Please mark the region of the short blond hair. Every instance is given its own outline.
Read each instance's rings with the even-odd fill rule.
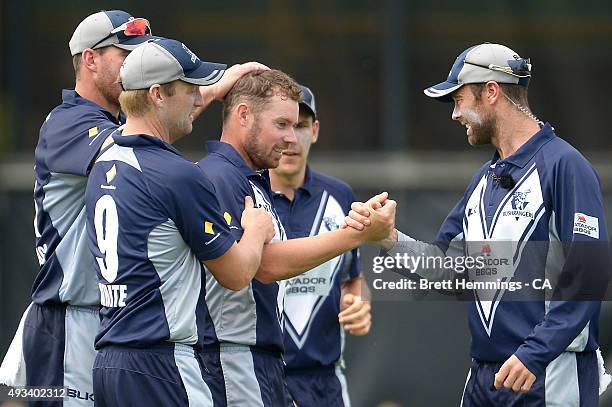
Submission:
[[[119,102],[122,110],[126,116],[141,117],[150,111],[151,107],[148,97],[149,89],[140,89],[138,90],[123,90],[119,97]],[[160,91],[164,94],[170,97],[175,94],[175,82],[160,85]]]

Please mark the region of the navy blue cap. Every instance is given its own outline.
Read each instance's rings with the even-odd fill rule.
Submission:
[[[183,42],[171,39],[154,39],[139,47],[127,56],[120,70],[120,79],[124,90],[146,89],[155,84],[163,84],[178,80],[201,86],[211,85],[220,80],[228,65],[201,61]]]
[[[315,98],[313,93],[309,88],[305,86],[300,84],[299,86],[303,93],[303,101],[299,104],[308,108],[313,115],[316,120],[317,118],[317,114],[316,109]]]

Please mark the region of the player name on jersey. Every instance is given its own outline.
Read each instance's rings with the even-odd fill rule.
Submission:
[[[126,307],[127,291],[127,285],[109,284],[104,284],[98,283],[99,287],[101,296],[101,302],[102,306],[107,307]]]

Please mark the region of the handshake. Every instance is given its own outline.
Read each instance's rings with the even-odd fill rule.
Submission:
[[[371,198],[366,202],[353,202],[350,211],[340,229],[345,229],[336,237],[344,241],[337,247],[345,249],[333,254],[326,254],[332,258],[345,251],[365,243],[375,243],[380,245],[386,250],[392,248],[397,240],[397,233],[395,225],[396,201],[388,199],[388,193],[384,192]],[[255,207],[251,196],[246,196],[245,201],[245,207],[241,219],[241,225],[244,230],[253,230],[264,241],[261,243],[269,243],[275,235],[275,228],[271,214],[263,208]]]
[[[386,250],[391,249],[397,241],[397,231],[395,227],[396,202],[388,198],[388,193],[384,192],[371,198],[366,203],[358,202],[353,202],[351,206],[351,210],[345,218],[342,228],[351,228],[360,232],[363,242],[376,243]]]

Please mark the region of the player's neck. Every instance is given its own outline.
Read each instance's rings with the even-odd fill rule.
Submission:
[[[224,126],[220,139],[220,141],[228,144],[232,146],[250,168],[255,171],[259,170],[252,161],[242,146],[239,137],[236,137],[234,133],[231,129],[226,129]]]
[[[119,117],[120,107],[118,102],[114,104],[109,102],[106,98],[102,96],[98,90],[93,87],[93,83],[87,84],[81,81],[77,81],[75,87],[75,91],[82,97],[92,102],[97,104],[114,115],[114,117]]]
[[[295,190],[304,184],[305,178],[306,168],[305,166],[300,169],[300,171],[294,174],[279,174],[277,170],[270,170],[270,178],[272,190],[276,192],[279,192],[286,196],[289,200],[293,200],[295,194]]]
[[[145,115],[142,117],[128,117],[125,125],[122,131],[123,136],[143,134],[158,138],[170,144],[174,142],[166,128],[163,127],[159,121],[149,115]]]
[[[538,123],[519,112],[514,112],[501,118],[496,129],[496,134],[492,142],[498,151],[501,159],[505,159],[513,154],[540,130]]]

